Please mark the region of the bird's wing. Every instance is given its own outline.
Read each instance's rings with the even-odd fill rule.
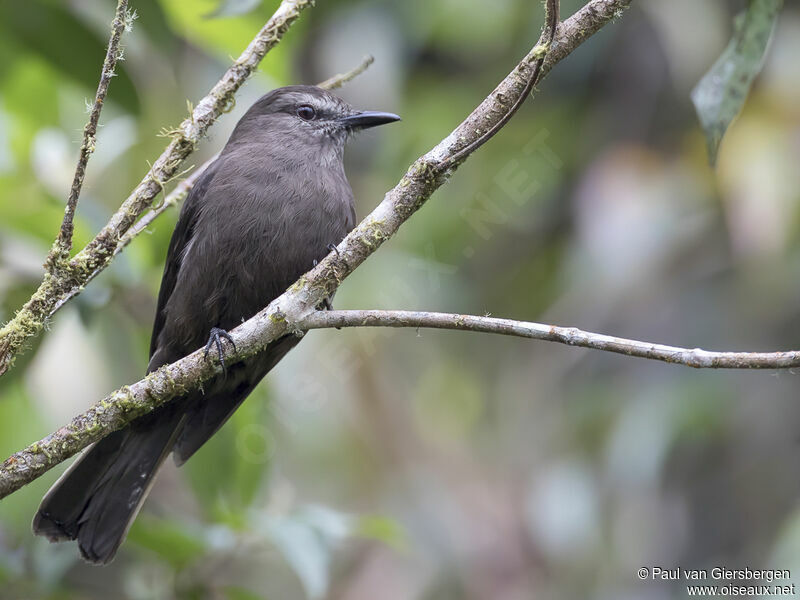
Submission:
[[[266,374],[301,340],[292,334],[271,342],[265,351],[240,363],[229,366],[226,375],[215,378],[204,385],[204,393],[195,393],[187,404],[186,418],[182,429],[174,445],[173,456],[176,464],[180,466],[190,457],[213,435],[220,429]]]
[[[150,348],[150,359],[155,354],[158,348],[158,339],[165,322],[164,310],[167,303],[174,290],[180,269],[185,248],[192,238],[194,227],[202,200],[216,172],[218,161],[214,161],[198,179],[190,191],[183,205],[178,222],[173,233],[169,247],[157,303],[157,309],[152,334]],[[151,364],[147,371],[153,371],[160,366]]]

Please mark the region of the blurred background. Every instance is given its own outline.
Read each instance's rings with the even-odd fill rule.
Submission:
[[[169,460],[113,565],[99,570],[81,563],[75,545],[51,545],[29,532],[34,509],[62,467],[0,502],[0,598],[394,599],[684,598],[681,582],[638,581],[639,567],[800,569],[800,379],[791,371],[740,372],[702,371],[544,343],[471,333],[404,330],[332,330],[312,332],[262,384],[219,434],[179,471]],[[441,310],[533,320],[680,346],[753,351],[798,348],[800,332],[800,7],[787,1],[753,93],[723,142],[716,170],[711,170],[689,92],[725,48],[743,1],[637,0],[634,7],[556,67],[506,128],[473,156],[406,226],[339,289],[336,307]],[[304,13],[188,162],[197,165],[220,149],[241,114],[259,96],[278,85],[319,82],[373,54],[376,64],[340,92],[357,107],[398,112],[402,123],[366,132],[350,144],[346,164],[361,216],[367,215],[413,160],[446,135],[532,47],[542,23],[541,6],[525,0],[337,1],[322,2]],[[108,0],[0,0],[0,320],[8,319],[35,289],[62,216],[90,100],[94,93],[115,3]],[[123,41],[126,58],[113,82],[76,219],[76,247],[88,242],[168,143],[156,133],[180,122],[274,11],[278,1],[132,0],[139,17]],[[178,211],[170,211],[61,311],[0,382],[0,449],[4,457],[57,428],[106,393],[143,375],[163,260]],[[563,0],[564,17],[583,3]]]

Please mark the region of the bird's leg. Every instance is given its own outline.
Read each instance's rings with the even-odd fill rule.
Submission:
[[[316,308],[318,310],[333,310],[332,301],[332,297],[325,297]],[[340,257],[340,253],[338,249],[335,244],[329,243],[326,248],[330,252],[335,252],[338,258]],[[316,259],[313,262],[313,266],[317,266],[318,262]],[[338,326],[336,329],[340,329]]]
[[[327,249],[331,252],[335,252],[337,259],[342,261],[341,262],[348,268],[350,267],[347,263],[346,259],[342,257],[336,245],[332,243],[331,243],[327,245]],[[338,279],[338,274],[337,277]]]
[[[317,305],[316,310],[331,310],[332,306],[329,298],[326,298],[321,301],[319,305]],[[316,267],[318,263],[317,259],[312,260],[313,267]]]
[[[210,333],[205,349],[204,358],[207,359],[212,345],[216,345],[219,360],[224,372],[226,371],[226,367],[223,354],[222,345],[222,338],[230,342],[235,352],[236,350],[236,346],[234,341],[230,334],[226,330],[212,326]]]
[[[316,310],[329,310],[327,311],[333,310],[332,301],[332,297],[326,297],[321,300],[319,304],[316,306]]]
[[[318,310],[333,310],[331,297],[325,297],[316,308]],[[333,243],[330,243],[326,248],[330,251],[335,251],[338,258],[339,254],[339,251]],[[315,258],[313,261],[313,266],[316,267],[318,262]]]

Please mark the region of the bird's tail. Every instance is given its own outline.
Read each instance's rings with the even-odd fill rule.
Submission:
[[[90,447],[62,476],[46,494],[33,520],[33,533],[47,537],[52,541],[77,540],[81,554],[88,561],[100,564],[108,563],[114,556],[153,483],[155,473],[172,448],[183,421],[182,413],[166,414],[157,410],[155,415],[151,413],[123,429],[115,432]]]

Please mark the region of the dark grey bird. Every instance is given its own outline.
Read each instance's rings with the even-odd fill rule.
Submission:
[[[351,132],[399,120],[393,113],[358,111],[333,94],[314,86],[292,86],[274,90],[257,101],[242,117],[218,158],[197,181],[184,204],[169,247],[152,335],[148,373],[205,345],[207,351],[215,347],[222,360],[222,344],[231,339],[226,332],[262,309],[318,261],[354,227],[355,219],[353,195],[342,165],[345,143]],[[33,521],[33,531],[54,541],[77,540],[82,557],[93,563],[108,563],[114,556],[153,483],[155,473],[171,451],[177,464],[183,464],[221,427],[265,375],[300,339],[289,335],[270,344],[263,353],[233,365],[204,385],[204,391],[190,393],[116,431],[88,449],[46,494]]]

